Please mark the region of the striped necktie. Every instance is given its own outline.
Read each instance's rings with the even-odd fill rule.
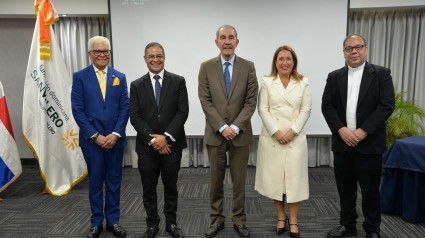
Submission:
[[[105,102],[106,86],[106,81],[104,77],[104,72],[100,70],[97,71],[99,75],[99,85],[102,93],[103,99]]]

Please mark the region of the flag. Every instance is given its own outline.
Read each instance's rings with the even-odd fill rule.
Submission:
[[[17,179],[22,172],[22,167],[18,150],[15,140],[13,130],[10,119],[9,115],[6,101],[2,84],[0,83],[0,192],[2,191],[15,180]]]
[[[39,163],[41,174],[46,184],[46,188],[51,195],[59,196],[67,194],[72,188],[87,175],[87,169],[85,161],[78,143],[79,128],[72,115],[70,97],[72,84],[72,80],[66,66],[55,36],[52,25],[58,20],[54,7],[49,0],[35,0],[35,7],[38,14],[33,36],[27,69],[25,78],[23,104],[23,112],[22,125],[23,135],[25,140],[34,153]]]

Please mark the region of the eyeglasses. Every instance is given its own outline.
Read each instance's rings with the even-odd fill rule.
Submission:
[[[156,55],[149,55],[145,57],[149,60],[154,60],[156,57],[158,60],[162,60],[164,57],[164,55],[160,54]]]
[[[356,51],[360,51],[364,46],[365,48],[365,45],[357,45],[355,46],[348,46],[344,48],[344,51],[348,53],[351,53],[353,50],[354,48]]]
[[[111,50],[92,50],[92,53],[96,56],[101,56],[102,54],[102,52],[105,56],[109,56],[111,54]]]

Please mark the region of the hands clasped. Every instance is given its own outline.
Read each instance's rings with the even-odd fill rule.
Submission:
[[[118,136],[112,133],[106,136],[106,137],[100,134],[99,135],[95,141],[95,143],[99,146],[104,149],[112,149],[116,143],[117,139],[118,141]]]
[[[234,128],[233,128],[229,126],[227,126],[221,133],[225,139],[229,141],[230,140],[234,139],[237,135],[237,134]]]
[[[171,145],[168,144],[166,140],[164,135],[154,134],[150,134],[148,135],[156,139],[152,142],[151,141],[151,146],[161,154],[164,154],[169,155],[171,152],[171,148],[170,150]]]
[[[367,136],[367,132],[360,128],[356,129],[357,130],[352,131],[346,127],[343,127],[338,130],[338,132],[339,134],[342,139],[347,145],[352,147],[357,146],[357,144]]]
[[[292,130],[289,130],[285,133],[284,133],[280,130],[279,130],[273,134],[274,138],[281,144],[287,144],[293,140],[295,136]]]

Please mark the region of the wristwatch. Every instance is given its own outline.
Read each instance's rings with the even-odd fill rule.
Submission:
[[[172,142],[172,140],[170,136],[165,134],[164,135],[164,136],[168,144],[171,144]]]
[[[96,141],[99,135],[99,133],[97,133],[90,138],[91,139],[94,141]]]

